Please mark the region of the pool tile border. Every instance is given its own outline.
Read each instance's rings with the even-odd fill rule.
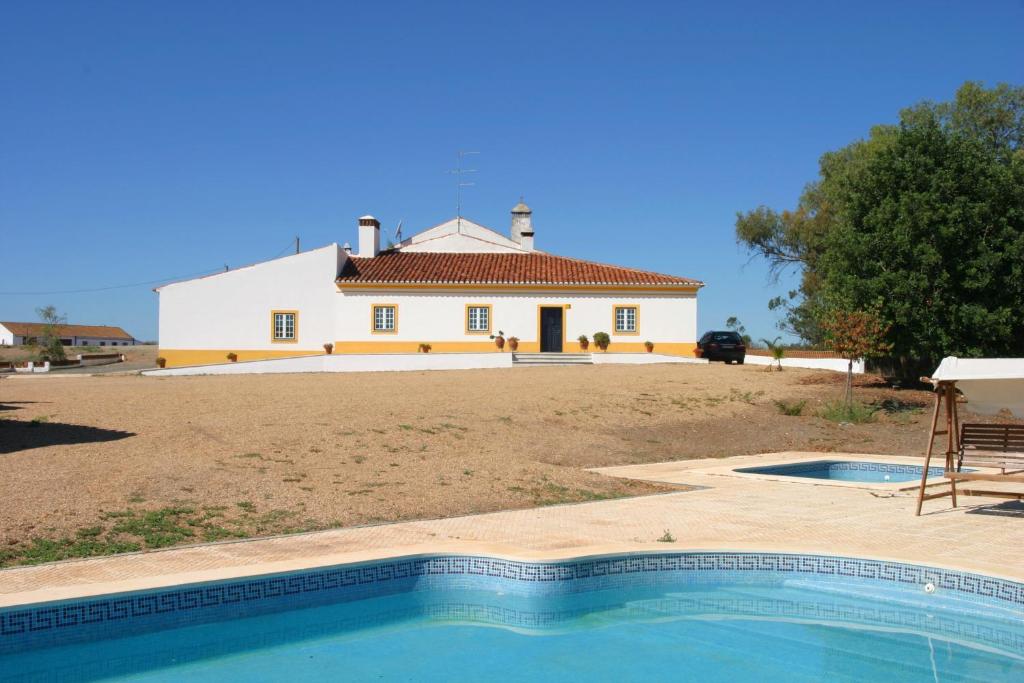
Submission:
[[[969,572],[889,561],[813,554],[700,551],[622,555],[552,561],[530,561],[455,554],[409,557],[161,589],[0,609],[0,654],[53,645],[87,641],[222,620],[239,618],[309,606],[383,596],[407,591],[449,587],[513,591],[539,596],[605,589],[644,580],[643,575],[669,574],[671,579],[704,583],[727,574],[730,581],[782,580],[814,575],[845,581],[880,583],[893,587],[933,585],[938,591],[964,601],[969,606],[1004,609],[1024,614],[1024,583]]]

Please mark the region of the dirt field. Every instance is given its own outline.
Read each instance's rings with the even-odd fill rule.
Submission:
[[[665,488],[590,474],[585,467],[797,449],[854,451],[913,455],[922,452],[927,392],[895,391],[862,379],[857,398],[887,406],[869,424],[841,425],[816,416],[824,404],[842,395],[841,374],[798,370],[768,373],[759,367],[714,365],[604,366],[439,372],[153,378],[130,376],[5,379],[0,386],[0,564],[13,564],[220,539],[655,493]],[[802,416],[781,415],[776,400],[807,401]]]

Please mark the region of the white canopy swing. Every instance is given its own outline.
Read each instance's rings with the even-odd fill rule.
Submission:
[[[956,391],[960,390],[974,414],[1001,415],[1024,420],[1024,358],[966,359],[946,357],[928,380],[935,386],[935,405],[918,498],[916,515],[920,515],[923,501],[948,496],[952,497],[953,507],[957,506],[957,481],[978,481],[1024,483],[1024,423],[959,423]],[[941,435],[946,436],[944,475],[950,485],[948,490],[925,495],[925,491],[935,438]],[[1024,493],[994,490],[960,489],[959,494],[1024,499]],[[984,472],[964,471],[963,465],[1000,470]],[[939,414],[944,413],[944,424],[940,429]]]

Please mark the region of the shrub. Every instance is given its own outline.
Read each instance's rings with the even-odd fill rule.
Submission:
[[[791,416],[801,416],[807,403],[807,400],[802,400],[790,402],[782,400],[778,400],[774,402],[780,414]]]
[[[819,416],[834,422],[860,424],[874,421],[877,408],[859,402],[833,401],[826,404]]]
[[[233,352],[231,352],[226,355],[227,360],[231,362],[237,362],[238,358],[237,354]]]
[[[497,335],[490,335],[490,338],[494,340],[497,347],[499,351],[502,351],[505,345],[506,340],[504,336],[504,332],[499,329]]]
[[[657,539],[658,542],[671,543],[676,541],[676,539],[669,530],[666,529],[661,537]]]
[[[429,353],[432,349],[432,345],[427,343],[421,343],[418,348],[419,352],[425,353]]]
[[[581,350],[586,351],[589,347],[589,341],[588,337],[584,334],[583,334],[578,337],[578,340]]]
[[[596,346],[602,351],[606,351],[610,343],[610,337],[608,333],[602,332],[595,332],[593,335],[593,340]]]

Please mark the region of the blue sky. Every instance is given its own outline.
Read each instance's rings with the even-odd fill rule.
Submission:
[[[139,338],[157,338],[157,298],[148,285],[74,294],[10,294],[100,288],[188,275],[274,257],[298,234],[304,246],[356,240],[355,218],[371,212],[389,229],[403,219],[406,233],[441,222],[455,214],[454,166],[457,149],[477,150],[475,186],[465,190],[464,215],[504,232],[519,194],[533,207],[538,247],[546,251],[704,279],[699,327],[720,327],[728,315],[738,315],[755,337],[776,335],[766,301],[789,285],[767,283],[763,264],[750,262],[734,241],[735,212],[761,205],[791,207],[805,183],[815,177],[819,155],[864,135],[872,124],[894,121],[899,109],[922,99],[949,99],[964,80],[1024,83],[1024,2],[807,3],[541,3],[141,2],[4,3],[0,8],[0,230],[5,257],[0,272],[0,319],[33,320],[35,307],[53,303],[73,322],[122,325]]]

